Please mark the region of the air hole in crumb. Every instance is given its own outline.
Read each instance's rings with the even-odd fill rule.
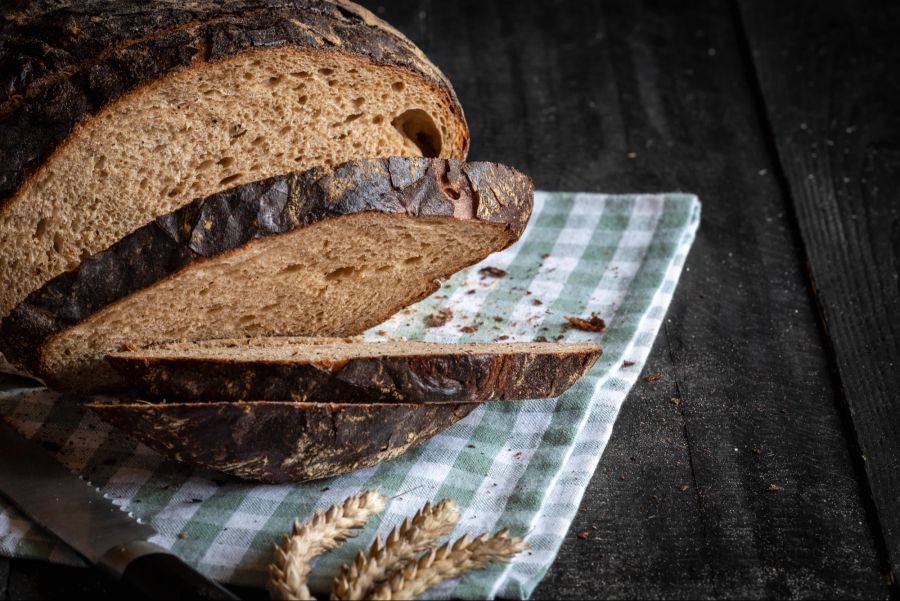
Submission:
[[[373,118],[372,123],[375,124],[381,124],[385,121],[384,116],[380,115],[377,115]]]
[[[290,132],[292,128],[291,129],[291,125],[284,125],[279,131],[279,135],[284,135]]]
[[[352,275],[356,270],[353,266],[347,266],[333,270],[325,275],[325,280],[334,280],[343,277]]]
[[[273,76],[268,79],[268,84],[270,87],[273,86],[278,85],[283,80],[283,76]]]
[[[223,157],[216,163],[219,165],[223,167],[223,168],[227,168],[231,166],[235,161],[235,158],[231,157]]]
[[[243,76],[245,80],[252,80],[254,77],[253,73],[249,72],[245,72]]]
[[[63,250],[64,246],[64,239],[61,233],[58,232],[53,235],[53,248],[56,253],[61,254]]]
[[[173,188],[168,192],[167,196],[171,198],[177,196],[183,192],[184,188],[181,186],[177,186]]]
[[[298,99],[298,103],[301,105],[305,105],[307,103],[308,99],[308,95],[301,95]]]
[[[281,270],[278,274],[291,274],[300,272],[304,270],[305,265],[301,264],[291,264]]]
[[[403,82],[394,82],[391,87],[396,92],[400,92],[404,90],[405,86]]]
[[[265,137],[263,136],[257,136],[253,141],[252,139],[251,145],[255,146],[259,146],[261,144],[265,141]]]
[[[245,315],[241,317],[240,317],[238,321],[239,325],[246,325],[256,320],[256,316],[251,314],[247,315]]]
[[[220,181],[220,185],[227,185],[241,178],[244,175],[241,173],[237,173],[232,175],[231,175],[221,179]]]
[[[307,78],[311,77],[311,73],[307,71],[299,71],[297,72],[293,72],[290,74],[294,77],[303,78]]]
[[[323,75],[328,76],[332,75],[334,72],[334,70],[330,68],[319,68],[319,73]]]
[[[207,169],[213,165],[215,163],[210,159],[206,159],[199,163],[197,167],[198,170],[203,170]]]
[[[393,127],[418,147],[424,158],[434,158],[439,156],[442,148],[442,142],[440,134],[434,121],[428,113],[421,109],[409,109],[391,121]]]
[[[423,258],[422,256],[414,256],[406,259],[404,261],[405,264],[415,264],[421,262]]]
[[[363,97],[359,97],[353,100],[353,102],[354,106],[358,108],[362,106],[364,104],[365,100]]]
[[[327,81],[327,85],[330,87],[333,87],[337,85],[338,81],[335,79],[331,79]]]
[[[357,114],[352,114],[346,117],[345,121],[343,122],[348,123],[355,121],[364,115],[361,113],[355,113]]]
[[[48,220],[45,218],[41,218],[38,222],[35,229],[34,238],[38,239],[44,236],[46,232],[48,225]]]

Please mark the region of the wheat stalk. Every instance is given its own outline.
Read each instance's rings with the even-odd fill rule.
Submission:
[[[450,532],[458,522],[459,516],[458,507],[454,501],[446,499],[433,506],[429,502],[411,518],[406,518],[401,525],[391,530],[384,542],[377,536],[367,554],[359,551],[354,561],[343,566],[342,573],[335,580],[331,595],[331,600],[362,600],[380,582],[412,560],[422,551],[434,546],[438,538]]]
[[[305,524],[295,519],[291,536],[285,536],[280,545],[275,545],[273,561],[269,568],[270,579],[268,588],[272,598],[280,601],[285,600],[314,599],[307,585],[307,578],[311,568],[310,561],[319,555],[335,548],[343,541],[352,536],[352,529],[365,526],[370,515],[380,512],[385,506],[386,498],[375,491],[369,490],[352,496],[323,512],[316,512]]]
[[[432,586],[446,580],[460,576],[467,572],[486,567],[489,562],[505,563],[518,553],[527,548],[522,538],[508,536],[508,530],[504,529],[492,536],[485,533],[471,540],[467,534],[451,543],[446,543],[437,549],[433,549],[376,588],[367,598],[388,600],[397,599],[414,599]]]

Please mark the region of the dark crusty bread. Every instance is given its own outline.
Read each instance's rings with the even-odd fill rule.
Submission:
[[[437,281],[513,243],[523,231],[531,212],[534,191],[529,177],[502,165],[427,159],[393,158],[351,162],[334,168],[322,167],[248,184],[194,202],[135,231],[105,251],[85,259],[75,270],[62,274],[31,294],[0,325],[0,349],[8,359],[61,390],[87,392],[108,389],[121,384],[103,358],[129,344],[139,346],[171,341],[217,338],[291,335],[312,336],[345,336],[358,334],[437,289]]]
[[[222,471],[241,478],[272,483],[295,482],[334,476],[390,459],[423,442],[466,416],[478,404],[337,404],[282,402],[190,403],[153,404],[144,402],[94,402],[87,405],[102,419],[116,426],[152,448],[177,460]]]
[[[337,164],[351,159],[400,155],[465,159],[469,137],[462,110],[447,80],[408,39],[351,1],[297,0],[36,0],[1,4],[0,17],[0,317],[6,315],[27,294],[156,217],[225,188],[321,164]]]
[[[600,347],[593,343],[465,343],[445,344],[408,341],[386,342],[365,342],[357,340],[291,338],[266,338],[258,339],[204,341],[168,344],[141,350],[113,353],[107,359],[114,369],[149,398],[188,401],[288,400],[310,402],[363,403],[479,402],[554,397],[565,391],[590,369],[600,354]]]

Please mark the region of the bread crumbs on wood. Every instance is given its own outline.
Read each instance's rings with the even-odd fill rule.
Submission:
[[[449,308],[445,308],[433,313],[432,313],[424,317],[424,323],[426,327],[433,328],[442,327],[453,318],[453,313]]]
[[[662,374],[657,372],[658,373],[652,373],[645,376],[642,379],[647,382],[654,382],[658,381],[662,379]]]
[[[585,319],[574,316],[566,316],[566,318],[569,323],[573,327],[580,330],[592,332],[602,332],[605,330],[606,326],[605,320],[598,316],[596,312],[592,312],[589,318]]]

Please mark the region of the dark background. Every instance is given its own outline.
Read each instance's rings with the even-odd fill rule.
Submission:
[[[639,384],[629,398],[558,560],[534,596],[578,598],[900,598],[895,578],[900,569],[900,150],[900,3],[817,0],[702,0],[690,3],[639,0],[601,1],[426,1],[363,2],[412,38],[451,78],[467,112],[473,139],[471,158],[507,162],[531,173],[540,189],[615,192],[690,191],[703,201],[702,226],[674,301],[646,369],[663,379]],[[0,599],[116,595],[90,571],[0,558]]]

